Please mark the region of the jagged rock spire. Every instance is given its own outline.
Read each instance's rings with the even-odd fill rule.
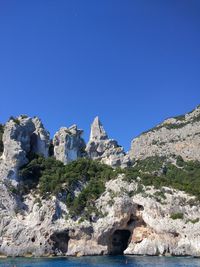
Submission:
[[[107,133],[105,131],[102,124],[101,123],[99,118],[97,115],[94,120],[91,126],[90,139],[90,141],[99,140],[103,140],[108,139]]]
[[[129,162],[129,157],[125,154],[124,149],[120,146],[118,145],[117,141],[108,138],[107,134],[102,125],[100,121],[98,115],[94,120],[91,126],[90,140],[89,141],[86,147],[86,151],[88,156],[93,159],[97,159],[104,163],[112,166],[115,167],[119,166],[124,167],[128,166]]]

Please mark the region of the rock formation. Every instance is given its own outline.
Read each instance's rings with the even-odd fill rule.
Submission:
[[[3,139],[4,148],[3,153],[0,160],[0,179],[11,178],[9,179],[18,180],[18,170],[20,167],[28,162],[28,154],[32,152],[43,155],[44,157],[48,157],[49,141],[49,134],[44,128],[41,122],[38,118],[32,118],[25,116],[21,116],[17,118],[11,118],[6,124],[4,128]]]
[[[88,191],[82,196],[81,201],[85,201],[87,194],[91,193],[92,208],[89,212],[90,217],[81,217],[82,213],[74,217],[70,215],[70,209],[66,204],[66,199],[72,201],[71,196],[79,196],[89,183],[84,171],[84,179],[78,181],[75,176],[71,181],[75,190],[70,193],[68,181],[63,179],[66,186],[56,194],[49,194],[47,198],[39,193],[39,186],[22,195],[17,186],[13,187],[12,181],[18,181],[18,169],[29,161],[29,153],[36,153],[48,158],[49,142],[49,135],[38,118],[32,118],[21,116],[16,119],[10,119],[3,128],[3,153],[0,159],[0,256],[33,256],[70,255],[75,256],[88,255],[121,254],[154,255],[172,255],[183,256],[190,255],[200,257],[200,202],[196,197],[162,185],[159,189],[150,185],[146,186],[142,184],[141,168],[136,176],[127,178],[126,173],[118,174],[112,170],[116,177],[108,181],[106,178],[104,184],[99,183],[104,190],[95,199],[94,195],[98,188],[92,186],[92,193]],[[133,140],[130,155],[133,161],[140,160],[153,156],[172,158],[178,155],[182,156],[184,160],[200,160],[200,107],[183,116],[166,120],[155,128]],[[89,157],[108,164],[115,167],[119,166],[123,167],[129,165],[129,158],[115,140],[109,139],[98,118],[94,119],[91,129],[90,139],[86,149]],[[85,144],[81,136],[82,132],[74,125],[69,128],[61,128],[55,135],[53,140],[54,150],[54,157],[66,164],[84,155]],[[95,170],[92,161],[87,160],[93,166],[92,174]],[[54,158],[46,159],[47,162],[53,162]],[[154,178],[159,179],[158,173],[154,173]],[[93,217],[94,208],[99,212]],[[68,168],[60,164],[65,171]],[[58,174],[55,181],[59,181]],[[45,159],[41,159],[43,164]],[[176,168],[181,169],[181,165]]]
[[[53,139],[54,151],[54,155],[56,159],[61,161],[65,164],[66,164],[81,157],[85,155],[85,143],[82,137],[83,130],[78,129],[76,125],[72,125],[72,126],[68,128],[64,127],[61,128],[55,135]]]
[[[153,156],[163,156],[168,158],[180,155],[185,160],[200,160],[200,105],[195,110],[182,116],[177,117],[168,119],[154,128],[142,134],[138,137],[133,140],[131,145],[130,156],[132,160],[142,159]]]
[[[49,147],[50,143],[49,138],[49,132],[46,131],[41,121],[38,117],[34,117],[32,120],[35,126],[35,129],[31,136],[31,151],[34,153],[42,155],[46,158],[49,156]]]
[[[129,162],[129,158],[125,153],[123,148],[122,147],[118,145],[117,141],[113,140],[114,139],[109,139],[98,117],[96,117],[93,122],[91,126],[91,130],[89,142],[88,143],[86,149],[87,152],[89,157],[96,160],[100,160],[102,162],[111,166],[115,167],[119,166],[124,167],[128,166]]]
[[[47,200],[41,199],[38,203],[32,194],[26,196],[23,203],[16,199],[2,183],[0,186],[0,214],[1,218],[0,227],[0,254],[12,256],[32,256],[69,255],[77,256],[86,255],[120,254],[153,255],[187,255],[200,256],[199,248],[200,238],[199,234],[200,230],[200,222],[195,219],[200,218],[200,207],[198,203],[192,204],[194,198],[178,191],[167,188],[163,188],[166,200],[158,202],[155,198],[155,194],[156,190],[151,187],[145,188],[146,194],[142,193],[137,193],[137,184],[123,181],[123,177],[120,177],[107,183],[105,192],[96,202],[96,206],[100,209],[104,216],[95,222],[66,220],[66,215],[68,211],[65,204],[54,197]],[[169,216],[176,212],[180,212],[184,213],[184,218],[175,220]]]

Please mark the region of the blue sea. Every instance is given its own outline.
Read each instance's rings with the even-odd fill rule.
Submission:
[[[124,266],[131,267],[129,266],[136,267],[155,267],[159,266],[176,267],[182,266],[189,267],[195,267],[200,266],[200,259],[190,258],[166,257],[153,257],[131,256],[91,256],[93,257],[89,257],[71,258],[72,257],[63,258],[16,258],[0,259],[0,266],[3,267],[113,267],[126,267]]]

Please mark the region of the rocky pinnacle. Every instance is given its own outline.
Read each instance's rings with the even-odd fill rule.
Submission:
[[[108,138],[107,133],[105,131],[100,121],[98,115],[94,120],[91,126],[90,141],[101,140],[109,139]]]

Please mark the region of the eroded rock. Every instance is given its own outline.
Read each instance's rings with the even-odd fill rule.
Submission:
[[[68,128],[64,127],[61,128],[55,135],[53,139],[54,151],[54,155],[56,159],[61,161],[65,164],[66,164],[81,157],[85,156],[85,143],[82,137],[83,131],[79,129],[78,129],[76,125],[72,125],[72,126]]]
[[[175,156],[181,156],[185,161],[190,160],[200,160],[200,107],[197,107],[195,110],[185,115],[172,118],[166,120],[154,128],[142,134],[138,137],[132,140],[131,149],[129,153],[132,160],[139,160],[154,156],[171,158]]]
[[[91,130],[89,142],[88,143],[86,149],[87,152],[89,157],[96,160],[100,160],[102,162],[111,166],[115,167],[119,166],[124,167],[128,166],[129,162],[130,162],[129,158],[124,151],[123,147],[119,146],[117,142],[118,141],[112,140],[114,139],[109,139],[98,117],[96,117],[93,122],[91,126]]]
[[[0,161],[0,179],[2,180],[8,178],[14,180],[18,180],[18,172],[19,168],[28,162],[28,154],[33,152],[34,153],[40,154],[46,157],[48,156],[49,138],[49,134],[44,128],[41,122],[38,118],[32,118],[24,116],[19,116],[21,117],[11,119],[6,123],[4,127],[3,140],[4,149]]]

